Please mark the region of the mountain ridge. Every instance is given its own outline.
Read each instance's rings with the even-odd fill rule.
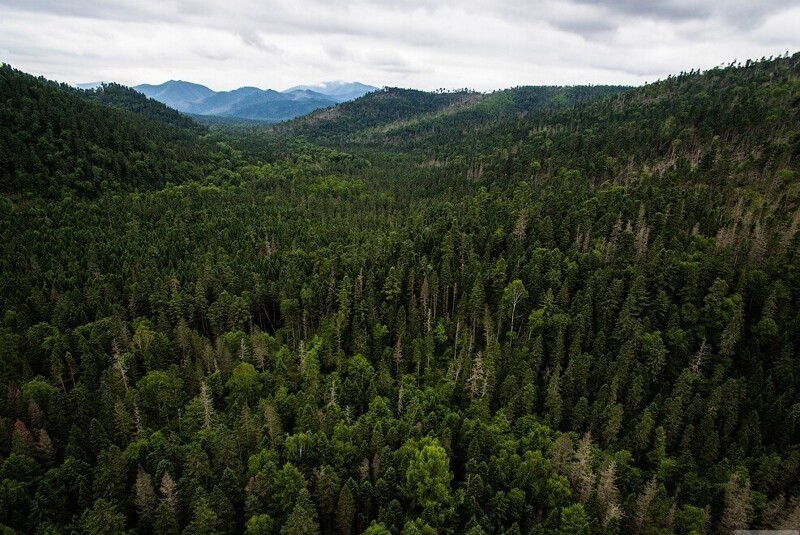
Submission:
[[[324,108],[359,97],[378,88],[358,83],[334,82],[324,82],[315,86],[297,86],[281,92],[273,89],[261,89],[250,85],[227,91],[215,91],[201,84],[179,80],[170,80],[159,85],[145,84],[136,85],[134,89],[179,111],[194,115],[206,115],[270,121],[281,121],[307,114],[317,109]]]
[[[299,90],[310,90],[336,99],[340,102],[353,100],[371,92],[378,91],[378,87],[373,86],[357,82],[333,81],[329,81],[311,85],[299,85],[291,87],[282,92],[287,93]]]
[[[337,144],[359,142],[400,144],[408,148],[412,145],[422,153],[441,143],[442,134],[456,129],[465,132],[469,129],[486,127],[490,124],[498,122],[504,123],[515,117],[521,118],[531,114],[539,115],[549,110],[568,109],[584,101],[629,90],[628,86],[581,86],[569,87],[547,86],[520,86],[490,93],[468,91],[436,92],[387,87],[329,110],[319,110],[285,123],[275,128],[323,143]]]

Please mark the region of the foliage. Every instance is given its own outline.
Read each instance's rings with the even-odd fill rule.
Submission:
[[[797,518],[800,489],[800,269],[800,55],[682,74],[639,88],[518,88],[494,94],[385,91],[276,127],[218,125],[209,133],[132,111],[124,93],[117,104],[2,67],[0,75],[0,154],[0,383],[0,525],[21,533],[133,531],[143,533],[711,533],[726,529],[784,527]]]

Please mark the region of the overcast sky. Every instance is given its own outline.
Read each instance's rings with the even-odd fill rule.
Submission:
[[[800,0],[402,0],[380,1],[313,0],[0,0],[0,60],[24,71],[70,83],[106,80],[132,85],[178,79],[194,81],[220,91],[245,85],[283,89],[293,85],[332,80],[360,81],[377,86],[400,86],[427,89],[468,87],[484,91],[518,85],[607,83],[640,84],[693,68],[710,68],[724,63],[800,51]]]

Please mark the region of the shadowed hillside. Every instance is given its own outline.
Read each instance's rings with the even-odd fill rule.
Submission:
[[[0,190],[7,194],[44,194],[52,197],[67,194],[94,196],[103,191],[160,187],[169,182],[175,183],[201,178],[209,161],[209,147],[201,147],[195,136],[202,129],[195,123],[158,103],[150,101],[123,86],[109,85],[94,91],[83,91],[35,78],[4,65],[0,69],[0,96],[5,104],[0,110]]]

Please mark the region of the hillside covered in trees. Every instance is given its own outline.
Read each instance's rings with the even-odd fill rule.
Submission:
[[[673,76],[645,87],[522,87],[494,93],[434,93],[388,89],[280,125],[217,125],[208,130],[113,85],[88,94],[2,67],[0,84],[0,381],[0,531],[9,533],[490,534],[720,534],[743,528],[800,528],[800,54]]]

